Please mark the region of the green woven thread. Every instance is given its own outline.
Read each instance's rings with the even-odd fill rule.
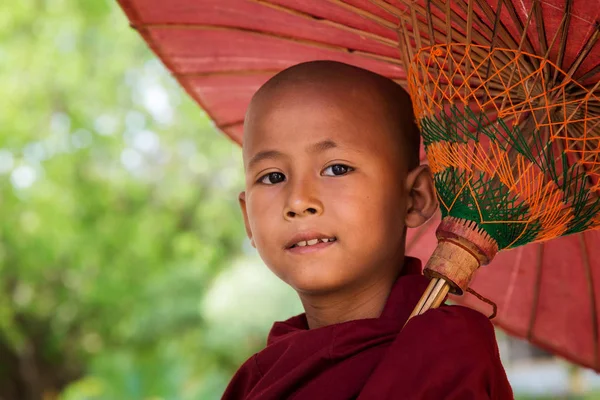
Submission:
[[[549,143],[549,139],[543,137],[539,130],[534,129],[525,135],[518,126],[511,127],[500,117],[493,124],[485,113],[475,113],[466,107],[464,110],[452,105],[445,113],[421,119],[422,136],[426,149],[433,143],[444,142],[464,144],[478,142],[481,134],[505,151],[511,150],[521,155],[530,162],[535,164],[562,193],[565,207],[570,207],[574,216],[567,226],[566,235],[586,230],[590,226],[593,217],[600,212],[600,199],[593,196],[588,187],[588,178],[582,165],[577,164],[569,165],[567,155]],[[467,176],[465,171],[450,167],[433,175],[443,217],[450,216],[474,221],[492,237],[497,241],[500,249],[511,248],[526,244],[535,240],[541,229],[540,221],[531,221],[531,210],[527,204],[510,193],[509,188],[496,178],[491,178],[482,172]],[[470,189],[464,183],[470,178]]]
[[[487,179],[482,172],[471,176],[470,188],[467,186],[460,190],[468,178],[466,171],[459,171],[454,168],[448,168],[441,172],[434,174],[434,181],[441,204],[442,217],[452,216],[478,222],[479,226],[497,241],[500,249],[522,245],[532,241],[541,229],[539,223],[527,224],[521,221],[528,220],[529,209],[524,202],[518,199],[510,193],[508,187],[494,179]],[[514,223],[494,222],[495,221],[515,221]]]

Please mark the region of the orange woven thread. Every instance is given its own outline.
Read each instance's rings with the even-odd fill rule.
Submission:
[[[487,221],[482,219],[480,223],[513,223],[517,222],[526,223],[539,222],[542,227],[535,241],[547,240],[562,235],[565,231],[569,222],[573,219],[573,211],[563,201],[563,194],[554,182],[545,182],[543,173],[532,168],[530,163],[521,155],[517,155],[515,160],[511,162],[506,152],[501,149],[498,144],[491,144],[487,151],[481,143],[462,144],[446,142],[435,142],[428,147],[428,160],[433,173],[438,173],[447,168],[454,168],[467,171],[471,174],[478,171],[486,173],[489,179],[496,177],[509,188],[510,192],[527,203],[530,211],[526,218],[519,221]],[[464,190],[473,190],[468,180],[460,191],[455,194],[457,199]]]
[[[600,215],[597,215],[593,220],[591,227],[591,229],[600,229]]]
[[[590,102],[600,105],[600,99],[589,89],[566,77],[566,73],[553,63],[541,57],[512,49],[498,48],[489,51],[487,56],[478,61],[473,60],[474,48],[490,50],[484,46],[454,43],[421,48],[417,53],[409,71],[409,89],[413,95],[415,113],[418,119],[428,116],[432,116],[444,109],[449,104],[465,104],[473,109],[484,110],[496,114],[505,120],[518,124],[525,114],[532,116],[535,123],[534,129],[548,129],[550,140],[562,139],[567,144],[565,152],[576,154],[581,160],[590,175],[600,177],[600,133],[580,137],[568,134],[569,126],[579,124],[599,132],[600,115],[588,112]],[[548,87],[544,70],[549,67],[565,75],[565,80],[559,85]],[[569,86],[575,85],[587,94],[581,98],[573,98],[564,90]],[[529,64],[525,58],[533,58],[539,59],[539,68],[527,73],[521,65]],[[509,56],[510,63],[499,63],[499,53]],[[448,68],[449,63],[463,68]],[[599,191],[600,183],[593,188]],[[545,90],[534,90],[540,86]],[[487,75],[488,67],[491,72]]]
[[[438,114],[447,112],[451,106],[470,108],[475,115],[487,114],[486,120],[478,123],[497,124],[497,117],[510,129],[520,129],[525,138],[532,129],[538,132],[545,148],[536,147],[536,157],[542,157],[547,146],[561,146],[559,153],[575,155],[589,180],[588,191],[600,194],[600,98],[594,94],[600,83],[591,89],[583,86],[569,76],[556,65],[542,57],[518,50],[454,43],[419,48],[409,69],[409,89],[414,100],[414,110],[420,125],[423,118],[434,120]],[[489,179],[496,178],[513,194],[528,205],[529,211],[522,221],[487,221],[512,223],[519,222],[527,224],[534,222],[542,226],[535,241],[551,239],[565,233],[574,218],[574,212],[569,204],[564,203],[565,195],[555,182],[531,160],[516,152],[510,156],[501,144],[502,137],[486,146],[469,138],[466,143],[440,140],[431,142],[427,147],[428,159],[433,172],[438,173],[450,167],[471,174],[482,171]],[[565,79],[555,81],[551,87],[546,80],[548,69],[556,71]],[[470,176],[462,185],[450,207],[464,190],[474,191]],[[463,141],[478,126],[464,126]],[[594,215],[590,228],[600,228],[600,215]],[[481,216],[480,204],[475,204]],[[559,166],[560,159],[552,160]]]

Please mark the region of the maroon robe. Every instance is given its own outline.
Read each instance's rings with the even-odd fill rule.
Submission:
[[[355,320],[309,330],[305,314],[274,324],[268,338],[267,347],[246,361],[233,378],[223,396],[223,400],[316,400],[320,399],[335,400],[360,399],[365,400],[402,399],[513,399],[512,392],[500,360],[492,323],[479,312],[460,306],[443,306],[414,318],[403,328],[405,322],[427,286],[428,280],[420,274],[420,260],[408,258],[402,274],[394,285],[380,318]]]

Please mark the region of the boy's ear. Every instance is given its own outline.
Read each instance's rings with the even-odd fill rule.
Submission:
[[[253,238],[249,223],[247,211],[246,206],[246,199],[245,192],[243,191],[239,194],[238,201],[239,199],[240,208],[241,208],[244,220],[245,227],[247,235],[250,240],[252,246],[256,248]]]
[[[409,172],[406,182],[408,194],[407,201],[407,212],[405,221],[405,225],[410,228],[414,228],[421,225],[431,218],[438,208],[438,204],[433,183],[431,172],[428,165],[421,165]]]

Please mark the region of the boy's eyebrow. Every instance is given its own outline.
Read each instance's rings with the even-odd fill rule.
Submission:
[[[309,145],[306,150],[310,153],[319,153],[330,149],[337,148],[338,146],[334,141],[330,139],[326,139],[317,143]]]
[[[266,151],[261,151],[256,154],[249,160],[248,164],[248,168],[251,169],[254,165],[263,160],[280,158],[284,156],[280,151],[274,150],[264,150]]]
[[[253,166],[261,161],[269,159],[275,159],[284,157],[284,154],[282,152],[275,150],[265,150],[257,153],[249,160],[248,165],[248,169],[251,169]],[[307,152],[312,153],[317,153],[325,151],[333,148],[337,148],[338,146],[335,142],[329,139],[327,139],[307,146]]]

